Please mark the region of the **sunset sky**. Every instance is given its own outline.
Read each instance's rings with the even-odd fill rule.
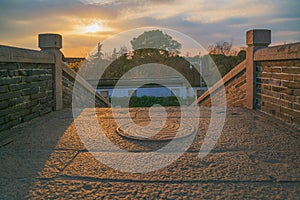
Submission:
[[[0,44],[19,47],[37,49],[37,35],[40,33],[58,33],[63,35],[63,52],[67,57],[76,56],[83,57],[95,47],[97,43],[103,41],[113,35],[128,30],[136,28],[153,26],[171,29],[184,33],[194,39],[205,47],[218,41],[228,41],[233,43],[235,47],[245,46],[245,32],[250,29],[257,28],[266,28],[272,30],[272,45],[300,41],[300,0],[237,0],[233,1],[219,0],[214,1],[210,0],[190,0],[186,1],[180,0],[130,0],[132,1],[111,0],[0,0]]]

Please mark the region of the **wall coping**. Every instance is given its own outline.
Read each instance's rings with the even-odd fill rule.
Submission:
[[[261,61],[280,60],[299,59],[300,59],[300,43],[293,43],[291,44],[287,44],[283,45],[275,46],[264,48],[257,50],[254,54],[254,61]]]
[[[199,103],[209,96],[211,94],[222,86],[224,85],[233,78],[241,72],[246,69],[246,60],[244,60],[227,73],[222,79],[217,82],[200,96],[197,100],[198,104]]]
[[[84,79],[73,70],[68,67],[65,63],[62,63],[62,70],[75,80],[75,79],[83,86],[92,93],[96,93],[95,94],[95,97],[99,99],[105,103],[109,106],[110,106],[110,104],[107,99],[102,96],[96,92],[95,91],[95,89]]]
[[[32,63],[46,63],[53,64],[55,63],[55,59],[54,56],[49,53],[41,51],[25,49],[21,48],[5,46],[4,45],[0,45],[0,62],[13,62]]]

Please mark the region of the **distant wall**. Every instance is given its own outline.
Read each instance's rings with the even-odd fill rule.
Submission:
[[[290,123],[300,124],[300,42],[295,44],[290,44],[266,48],[261,49],[255,52],[254,59],[256,71],[255,82],[256,87],[255,92],[255,108],[270,115],[274,116]]]
[[[204,106],[211,106],[211,97],[212,95],[215,99],[214,103],[216,103],[215,107],[216,106],[224,106],[225,101],[223,101],[224,97],[223,98],[222,92],[220,92],[221,87],[224,83],[224,87],[226,92],[226,106],[233,107],[245,107],[246,99],[246,76],[245,74],[246,70],[245,61],[244,61],[238,65],[225,75],[222,80],[218,81],[215,85],[208,90],[202,95],[198,98],[198,101],[199,105]]]
[[[11,127],[18,124],[32,119],[39,116],[43,115],[52,111],[54,106],[53,91],[53,73],[55,61],[53,55],[43,52],[10,47],[0,45],[0,131]]]

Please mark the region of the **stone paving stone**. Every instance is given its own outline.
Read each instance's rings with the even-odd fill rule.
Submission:
[[[201,107],[198,131],[194,141],[186,153],[173,163],[159,170],[142,174],[121,172],[106,166],[95,159],[86,149],[86,144],[82,142],[75,126],[70,109],[52,113],[23,124],[8,131],[7,134],[13,135],[10,140],[0,144],[0,199],[49,199],[53,198],[70,199],[93,199],[101,197],[108,199],[156,198],[167,199],[183,198],[189,199],[297,199],[300,195],[299,169],[300,131],[299,127],[286,124],[257,111],[238,108],[230,108],[227,113],[224,128],[220,137],[211,152],[203,159],[198,158],[198,153],[204,140],[210,122],[211,110]],[[123,138],[115,133],[117,125],[106,107],[105,109],[96,109],[96,120],[101,124],[106,137],[121,149],[133,152],[150,152],[161,148],[169,142],[142,142]],[[113,155],[119,155],[121,162],[133,163],[133,158],[117,152],[114,148],[103,148],[97,140],[91,141],[93,153],[109,158]],[[90,122],[89,118],[95,115],[90,108],[81,114],[76,122],[89,126],[85,133],[86,139],[92,139],[96,136],[95,129],[96,124]],[[133,108],[131,116],[134,120],[149,120],[148,108]],[[178,117],[179,113],[176,107],[166,108],[171,118]],[[125,120],[124,109],[119,107],[117,119]],[[165,154],[176,155],[176,151],[171,150]],[[190,120],[196,119],[186,115]],[[155,119],[161,117],[157,115]],[[182,142],[178,140],[176,144]]]
[[[258,120],[243,120],[242,124],[238,118],[226,118],[223,130],[213,150],[214,151],[231,151],[242,150],[249,151],[247,150],[272,149],[282,150],[295,149],[300,149],[300,143],[292,136],[293,132],[276,125],[266,125],[264,121]],[[157,150],[168,143],[161,142],[155,144],[147,142],[136,141],[124,138],[115,133],[118,126],[113,119],[107,119],[97,124],[91,122],[87,119],[82,119],[76,123],[78,124],[82,123],[87,127],[85,131],[90,133],[84,137],[98,137],[94,127],[100,127],[107,137],[116,145],[123,149],[131,151],[146,151]],[[189,151],[199,151],[207,132],[210,121],[210,119],[201,119],[199,121],[198,133],[193,144],[190,146]],[[66,132],[60,142],[82,149],[83,147],[77,135],[76,137],[74,124],[72,124]],[[102,148],[105,145],[100,145],[102,150],[106,151],[113,150],[109,148],[108,149]],[[58,148],[68,148],[65,144],[65,146],[58,144]],[[90,146],[95,146],[94,149],[99,149],[96,144],[90,144]],[[178,144],[182,141],[178,140]],[[286,134],[282,134],[283,131]]]
[[[123,118],[127,116],[128,109],[132,118],[148,118],[149,116],[149,108],[128,108],[130,109],[122,108],[113,108],[116,115],[112,115],[112,111],[110,108],[92,109],[87,108],[84,113],[81,113],[81,115],[88,116],[95,115],[95,114],[100,118],[110,119],[113,118]],[[257,118],[257,115],[260,116],[264,117],[265,116],[261,113],[257,111],[252,110],[248,110],[241,108],[230,108],[230,107],[226,109],[226,117],[229,118],[240,118],[252,120],[252,119]],[[165,107],[165,109],[168,113],[170,117],[180,117],[180,108],[176,107]],[[200,107],[199,110],[199,116],[202,118],[210,118],[211,116],[211,109],[206,107]],[[188,115],[188,114],[192,112],[185,112],[187,114],[183,116],[186,117],[190,118],[193,117]],[[154,112],[155,114],[155,110],[154,108]]]
[[[56,176],[68,163],[77,153],[73,151],[55,151],[39,149],[40,150],[19,150],[9,148],[1,151],[0,152],[1,167],[0,174],[0,193],[7,191],[12,190],[12,188],[23,188],[22,196],[28,190],[24,189],[31,184],[31,182],[37,178],[51,178]],[[2,199],[1,196],[0,194],[0,199]]]
[[[210,199],[215,197],[215,193],[213,190],[213,184],[186,184],[188,183],[178,184],[153,183],[119,182],[94,182],[78,180],[67,180],[57,179],[59,180],[46,182],[44,181],[36,181],[29,192],[28,198],[33,198],[37,196],[44,198],[50,198],[55,199],[59,198],[72,199],[97,199],[101,197],[101,199],[151,199],[173,199],[180,198],[187,199],[191,198],[198,199]]]
[[[38,172],[38,174],[37,178],[53,178],[58,175],[58,173],[62,171],[67,165],[70,162],[74,159],[77,154],[77,152],[76,151],[66,150],[62,150],[58,151],[54,151],[53,154],[52,152],[48,160],[44,163],[43,168],[43,169]]]
[[[84,150],[86,149],[80,138],[77,133],[76,127],[74,123],[75,122],[72,122],[61,137],[60,137],[59,141],[57,141],[55,148],[57,149],[61,149],[78,150]]]
[[[20,197],[24,197],[28,191],[29,187],[36,177],[38,172],[42,169],[45,161],[52,152],[49,150],[16,150],[12,148],[5,148],[7,149],[0,148],[0,158],[1,162],[0,164],[1,168],[0,173],[0,199],[23,199]],[[14,198],[14,194],[18,196],[18,198]]]
[[[7,141],[6,143],[12,142],[13,148],[21,150],[22,149],[26,150],[31,149],[44,149],[53,150],[60,138],[73,120],[70,108],[65,110],[54,113],[47,114],[46,116],[37,118],[25,123],[21,124],[18,126],[9,130],[11,135],[18,134],[17,138],[11,141]]]
[[[249,150],[260,148],[264,145],[274,146],[272,140],[284,141],[284,145],[277,143],[278,147],[282,148],[284,147],[293,149],[300,144],[295,144],[295,140],[288,135],[278,134],[282,131],[288,132],[286,131],[288,130],[280,128],[280,125],[275,126],[273,125],[266,126],[264,121],[259,117],[255,116],[248,120],[243,118],[243,123],[240,123],[240,119],[233,115],[235,117],[228,117],[225,122],[224,128],[216,146],[214,149],[216,151],[235,150],[242,149],[251,149]],[[76,133],[76,129],[74,125],[75,124],[71,124],[60,139],[58,145],[57,143],[57,148],[75,149],[79,149],[83,150],[84,146]],[[99,116],[100,123],[109,138],[116,143],[123,143],[122,138],[118,138],[114,131],[117,128],[117,124],[114,123],[114,120],[109,118],[104,121]],[[190,150],[196,151],[199,150],[209,125],[210,119],[206,118],[202,118],[199,120],[200,124],[196,142],[191,146]],[[119,144],[119,145],[127,150],[129,149],[130,144],[125,142],[125,145]],[[88,118],[82,118],[83,123],[90,123]],[[95,125],[91,123],[89,129],[92,130]],[[139,150],[143,151],[148,149],[140,148],[131,150]],[[268,137],[262,134],[262,132],[268,132]],[[239,137],[235,137],[237,132],[239,133]],[[85,115],[89,117],[89,112]],[[119,109],[119,112],[122,112],[122,109]],[[275,136],[275,138],[269,137],[271,136]],[[246,115],[245,112],[241,115]],[[134,140],[129,142],[134,143]],[[157,149],[158,148],[162,145],[158,145]],[[139,146],[144,146],[142,145],[136,145]],[[99,111],[95,111],[98,113]],[[142,110],[141,108],[138,109]]]
[[[270,151],[255,151],[247,152],[247,154],[253,161],[257,162],[257,166],[265,171],[265,173],[277,181],[296,181],[300,180],[300,152],[298,151],[278,151],[272,150],[274,151],[268,150]]]
[[[120,163],[127,163],[128,166],[136,162],[134,157],[130,157],[130,154],[126,153],[107,153],[93,152],[93,156],[89,151],[84,153],[80,153],[73,161],[62,173],[62,175],[71,176],[100,178],[103,179],[119,179],[142,180],[147,180],[158,181],[162,180],[177,181],[211,181],[215,180],[222,181],[249,181],[253,180],[260,181],[267,181],[272,180],[257,168],[256,163],[250,160],[244,152],[234,152],[216,153],[210,154],[202,160],[198,156],[196,153],[186,153],[173,163],[168,166],[157,171],[140,174],[135,174],[123,172],[108,167],[94,157],[101,156],[111,158],[111,163],[107,166],[112,166],[116,160],[112,160],[111,156],[114,155]],[[159,165],[159,159],[158,162],[153,161],[150,165]]]
[[[1,165],[0,176],[2,178],[6,177],[9,178],[25,178],[29,177],[36,176],[36,172],[40,171],[44,164],[45,159],[47,159],[52,152],[53,151],[47,150],[23,150],[1,149],[0,154]]]
[[[247,183],[185,183],[156,183],[134,182],[93,182],[86,180],[73,180],[55,179],[57,180],[43,181],[38,181],[34,182],[26,198],[34,198],[39,197],[43,199],[126,199],[296,199],[300,196],[299,188],[300,184],[260,183],[255,183],[251,184]]]
[[[298,183],[291,183],[293,184],[288,183],[284,184],[271,182],[269,183],[261,182],[263,183],[255,182],[253,183],[226,183],[214,184],[214,188],[216,196],[216,199],[298,199],[300,192],[299,188],[300,184]]]
[[[29,176],[26,178],[11,178],[9,179],[0,177],[0,198],[1,200],[14,199],[25,199],[26,194],[27,195],[29,191],[29,188],[33,182],[37,180],[33,178],[30,178]]]

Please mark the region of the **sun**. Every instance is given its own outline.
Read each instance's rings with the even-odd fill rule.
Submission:
[[[91,24],[87,26],[84,28],[84,32],[89,33],[94,33],[98,32],[102,30],[102,25],[98,23],[94,23],[92,24]]]

